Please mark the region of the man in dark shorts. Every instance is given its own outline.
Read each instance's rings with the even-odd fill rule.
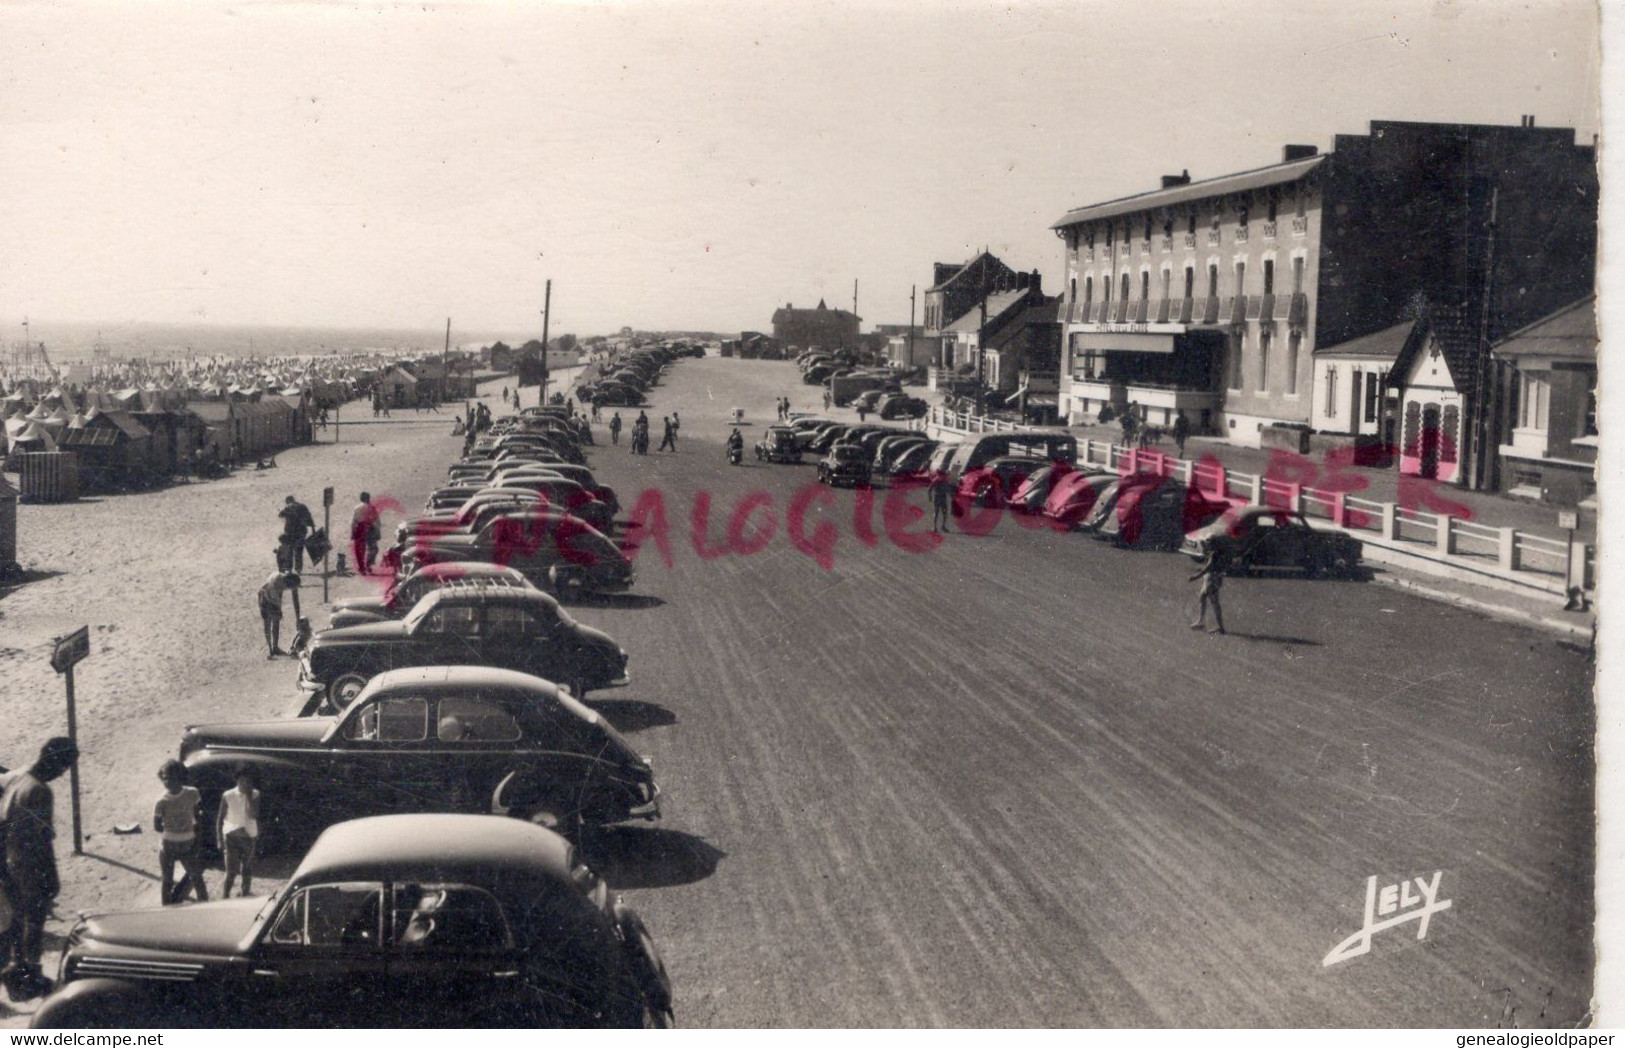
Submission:
[[[41,970],[44,925],[60,887],[54,852],[54,799],[49,783],[68,770],[79,757],[76,745],[65,736],[48,739],[33,766],[0,779],[0,826],[4,826],[4,847],[0,854],[0,880],[12,904],[12,918],[0,937],[0,977],[13,1001],[31,1000],[49,993],[52,986]]]
[[[1189,625],[1191,629],[1205,629],[1206,611],[1211,604],[1216,626],[1207,629],[1209,633],[1225,634],[1220,596],[1224,575],[1228,565],[1228,558],[1215,547],[1210,547],[1198,572],[1190,577],[1190,581],[1202,580],[1198,596],[1197,619]]]
[[[304,543],[310,532],[315,530],[314,518],[307,507],[290,494],[285,497],[285,504],[278,514],[283,522],[283,530],[281,541],[284,551],[281,561],[285,571],[302,571],[304,567]]]
[[[279,646],[283,593],[293,590],[296,619],[299,612],[297,591],[300,584],[300,575],[290,571],[273,573],[258,591],[258,605],[268,649],[268,659],[285,653]]]

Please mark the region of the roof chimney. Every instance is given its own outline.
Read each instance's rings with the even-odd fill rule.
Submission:
[[[1318,152],[1318,147],[1314,145],[1298,144],[1288,144],[1283,147],[1283,162],[1290,162],[1316,156]]]
[[[1188,184],[1191,180],[1188,169],[1184,169],[1180,175],[1165,175],[1161,176],[1161,189],[1167,189]]]

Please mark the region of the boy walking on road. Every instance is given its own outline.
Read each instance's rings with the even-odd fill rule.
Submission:
[[[1189,627],[1193,629],[1204,629],[1207,609],[1211,603],[1216,626],[1207,629],[1209,633],[1225,634],[1220,599],[1220,593],[1228,559],[1215,548],[1210,548],[1198,572],[1190,577],[1189,581],[1202,580],[1198,598],[1198,617]]]
[[[952,486],[946,473],[938,470],[932,476],[928,490],[933,509],[933,532],[940,533],[948,529],[951,517]]]

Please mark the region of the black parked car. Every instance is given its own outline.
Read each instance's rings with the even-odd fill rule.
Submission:
[[[607,633],[576,623],[550,595],[531,588],[453,584],[425,594],[404,618],[325,630],[314,635],[302,654],[298,688],[307,696],[302,715],[343,710],[358,697],[374,676],[395,668],[467,664],[490,665],[532,674],[567,686],[578,699],[591,690],[622,686],[628,682],[626,654]]]
[[[860,446],[853,444],[837,444],[830,449],[827,456],[818,463],[818,481],[833,486],[847,484],[852,486],[867,485],[870,481],[870,466],[868,457]]]
[[[502,810],[564,828],[659,818],[658,792],[649,764],[602,718],[553,683],[527,674],[480,665],[405,668],[378,675],[339,715],[187,726],[179,753],[203,799],[205,832],[212,833],[215,806],[241,766],[253,766],[260,780],[262,839],[319,828],[359,815],[417,811],[487,813]],[[528,783],[522,804],[499,796],[498,787],[517,773]]]
[[[421,598],[434,590],[455,584],[530,588],[530,583],[522,574],[512,568],[480,562],[456,562],[439,565],[428,565],[409,575],[392,582],[381,597],[362,597],[339,600],[333,603],[329,628],[337,628],[401,618],[412,610]]]
[[[1233,514],[1229,514],[1186,536],[1181,551],[1199,559],[1205,557],[1210,548],[1216,548],[1229,557],[1228,571],[1247,571],[1257,567],[1278,568],[1299,568],[1311,576],[1326,574],[1351,576],[1357,573],[1363,549],[1360,541],[1340,531],[1315,529],[1301,513],[1267,506],[1252,506]]]
[[[537,585],[559,594],[624,592],[634,584],[635,573],[628,553],[586,522],[555,510],[531,510],[502,516],[475,535],[451,535],[413,543],[403,552],[402,573],[408,573],[425,564],[464,561],[484,561],[514,567]]]
[[[343,822],[317,838],[287,884],[268,898],[239,898],[164,909],[85,916],[72,925],[60,965],[59,987],[32,1016],[32,1028],[403,1027],[627,1027],[672,1025],[672,995],[664,966],[642,919],[583,864],[568,841],[538,825],[477,815],[395,815]]]

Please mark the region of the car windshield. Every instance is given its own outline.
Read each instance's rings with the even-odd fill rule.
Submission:
[[[862,448],[851,445],[841,445],[834,448],[832,453],[838,461],[855,461],[862,458]]]

